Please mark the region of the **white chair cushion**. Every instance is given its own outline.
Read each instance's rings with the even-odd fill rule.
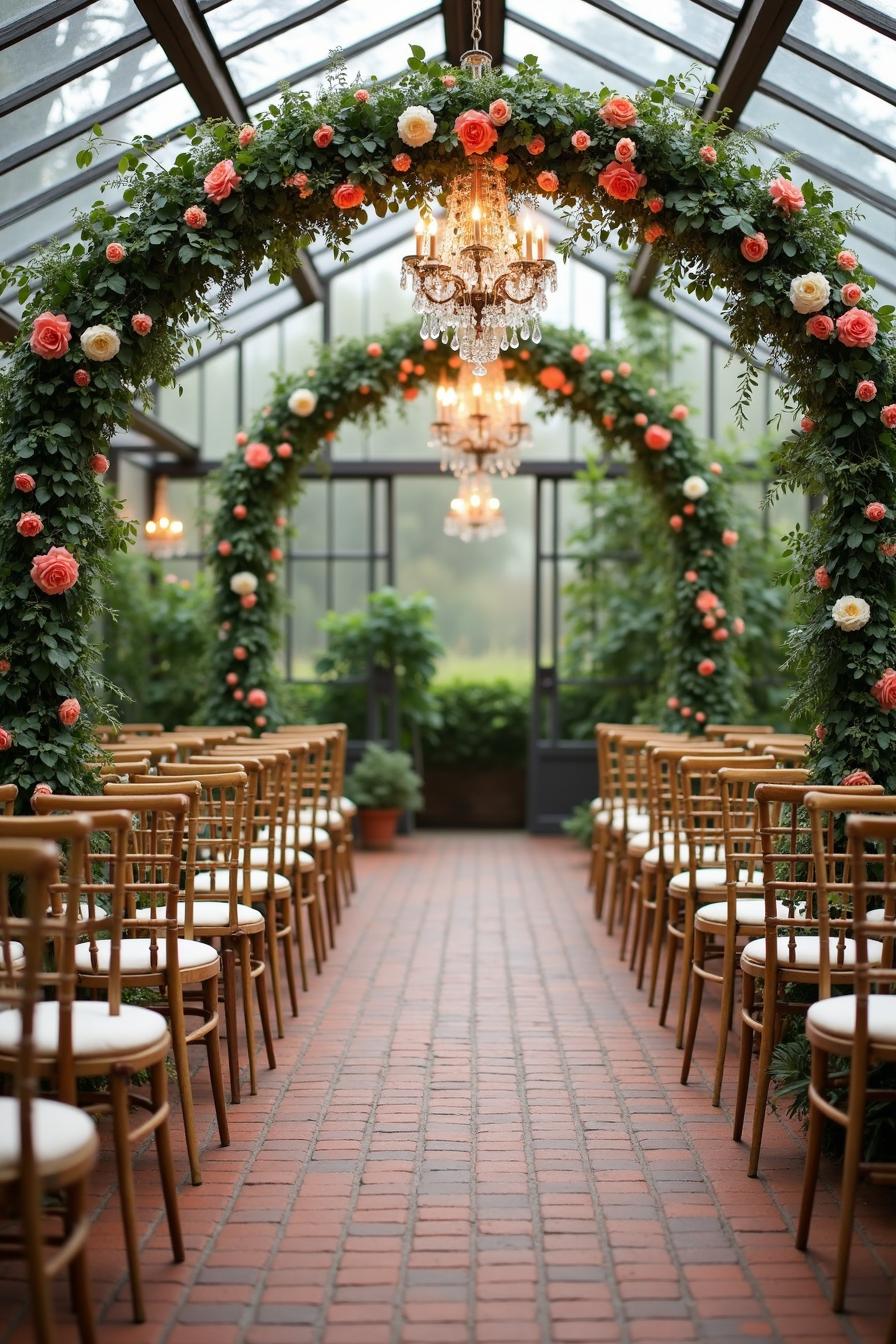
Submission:
[[[200,872],[195,875],[194,890],[197,894],[222,891],[221,883],[226,879],[221,873]],[[250,868],[248,876],[251,894],[263,895],[268,888],[268,878],[266,869],[258,868]],[[273,876],[273,890],[276,895],[288,894],[292,888],[288,879],[276,872]],[[241,869],[238,878],[238,888],[241,895],[245,895],[245,875]],[[211,884],[213,875],[217,880],[216,886]]]
[[[313,845],[323,848],[329,848],[331,841],[328,832],[320,828],[315,828],[305,825],[296,826],[292,824],[288,824],[277,832],[278,844],[285,833],[285,843],[289,846],[295,846],[298,841],[299,848],[306,849]]]
[[[32,1101],[31,1116],[33,1150],[39,1168],[54,1170],[76,1157],[85,1149],[95,1148],[98,1142],[96,1126],[91,1116],[77,1107],[51,1100],[39,1098]],[[11,1097],[0,1097],[0,1172],[16,1170],[20,1161],[20,1139],[19,1100]]]
[[[11,941],[3,946],[0,950],[0,970],[5,969],[7,962],[7,954],[9,958],[9,963],[12,970],[18,970],[23,968],[25,964],[25,946],[16,941]]]
[[[333,800],[334,804],[344,816],[349,818],[354,817],[357,813],[357,806],[352,800],[345,796]]]
[[[615,811],[611,829],[616,833],[620,833],[624,830],[631,831],[642,831],[650,825],[650,817],[647,813],[633,809],[623,815],[620,811]]]
[[[291,846],[287,846],[283,851],[275,849],[275,861],[278,863],[282,862],[286,867],[291,868],[298,862],[301,871],[310,871],[314,866],[314,860],[312,856]],[[250,864],[266,868],[268,861],[268,852],[266,846],[254,846],[250,852]]]
[[[886,913],[884,907],[880,907],[880,908],[866,912],[868,921],[877,922],[883,922]]]
[[[807,1023],[828,1034],[850,1039],[855,1033],[856,997],[852,995],[839,995],[810,1004],[807,1016]],[[872,994],[868,997],[868,1015],[869,1037],[871,1042],[889,1046],[896,1046],[896,995]]]
[[[819,967],[820,940],[817,936],[809,935],[796,937],[794,955],[792,961],[790,955],[790,941],[788,937],[778,937],[777,942],[777,956],[779,966],[793,965],[800,968]],[[764,964],[766,953],[765,938],[758,938],[748,943],[742,951],[742,961]],[[855,966],[855,943],[848,939],[844,943],[842,965]],[[868,946],[869,961],[874,965],[880,962],[883,948],[881,943],[869,939]],[[838,965],[838,940],[832,936],[829,940],[831,969],[836,970]]]
[[[164,1042],[168,1031],[166,1019],[159,1012],[133,1005],[122,1005],[118,1015],[112,1016],[105,1001],[78,1001],[72,1005],[72,1030],[73,1052],[75,1056],[127,1056]],[[54,1000],[36,1004],[33,1035],[37,1054],[44,1057],[54,1057],[58,1048],[58,1005]],[[0,1051],[18,1048],[21,1029],[19,1010],[0,1012]]]
[[[725,868],[719,867],[698,868],[695,875],[695,884],[698,891],[720,888],[725,890],[727,881],[727,873]],[[668,886],[678,892],[687,892],[690,884],[690,876],[688,872],[682,872],[671,877]],[[749,872],[742,869],[738,874],[737,878],[738,884],[748,885],[759,890],[763,887],[761,877],[751,882]]]
[[[314,818],[311,809],[302,809],[299,814],[299,821],[304,825],[311,825],[312,821],[317,825],[323,828],[331,827],[338,828],[345,827],[345,818],[341,812],[336,810],[328,810],[324,808],[319,808]]]
[[[765,904],[764,897],[737,897],[735,918],[738,924],[759,928],[765,925]],[[717,901],[699,907],[696,913],[697,924],[713,924],[725,928],[728,920],[728,901]],[[777,903],[778,916],[785,916],[787,911],[783,904]]]
[[[193,924],[198,929],[213,927],[219,928],[229,925],[230,909],[228,900],[202,899],[193,901]],[[244,925],[263,924],[264,916],[252,906],[238,904],[236,910],[240,926]],[[177,919],[181,926],[186,920],[186,903],[180,902],[177,907]],[[152,913],[149,909],[137,911],[137,919],[148,919]]]
[[[151,958],[153,943],[151,939],[127,938],[121,940],[121,970],[124,975],[150,972],[153,968]],[[212,965],[218,963],[218,953],[212,946],[198,941],[177,939],[178,967],[186,969]],[[77,971],[88,974],[94,972],[89,943],[79,943],[75,949],[75,966]],[[99,973],[108,973],[112,943],[105,940],[96,944],[96,962]],[[167,963],[167,951],[165,937],[160,935],[155,942],[156,961],[155,968],[163,970]]]

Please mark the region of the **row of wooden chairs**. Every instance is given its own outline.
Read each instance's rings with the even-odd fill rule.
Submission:
[[[676,1044],[683,1050],[682,1084],[689,1078],[706,982],[717,983],[721,995],[712,1102],[719,1106],[739,975],[741,982],[740,1040],[733,1138],[741,1140],[755,1058],[755,1088],[748,1173],[758,1173],[774,1051],[792,1014],[804,1013],[813,1055],[809,1144],[797,1245],[806,1247],[818,1167],[823,1116],[847,1127],[840,1237],[833,1297],[835,1310],[843,1308],[855,1203],[855,1184],[861,1170],[896,1180],[896,1163],[864,1163],[861,1147],[869,1065],[896,1058],[896,995],[878,992],[892,983],[896,921],[896,802],[878,786],[823,788],[812,785],[805,765],[806,737],[776,734],[768,727],[720,725],[703,739],[684,741],[650,726],[600,725],[596,733],[601,795],[592,806],[594,831],[590,874],[597,916],[606,918],[608,931],[621,926],[620,947],[652,1002],[660,991],[659,1021],[665,1025],[677,978]],[[851,1056],[849,1107],[843,1112],[826,1093],[831,1055]]]

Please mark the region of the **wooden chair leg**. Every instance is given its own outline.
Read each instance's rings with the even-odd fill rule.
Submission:
[[[303,992],[308,992],[305,937],[302,921],[302,909],[301,898],[304,888],[304,877],[296,871],[293,883],[293,897],[292,904],[293,918],[296,936],[296,952],[299,965],[301,983]]]
[[[842,1167],[842,1179],[840,1197],[840,1216],[835,1277],[831,1304],[835,1312],[842,1312],[844,1308],[855,1213],[856,1197],[863,1151],[867,1082],[867,1060],[852,1058],[850,1070],[850,1083],[845,1146]],[[813,1054],[823,1052],[813,1048]]]
[[[327,926],[330,949],[335,948],[335,924],[333,907],[331,895],[331,884],[328,877],[326,853],[322,851],[323,861],[319,863],[318,870],[319,878],[318,901],[322,903],[326,913]]]
[[[96,1344],[95,1320],[88,1264],[86,1237],[85,1242],[72,1258],[69,1267],[69,1278],[71,1298],[81,1344]],[[84,1224],[87,1217],[87,1180],[79,1180],[66,1191],[66,1225],[68,1234],[73,1235],[78,1227]]]
[[[231,1104],[239,1104],[241,1099],[240,1086],[240,1068],[237,1035],[236,977],[235,953],[232,946],[226,943],[222,950],[223,990],[228,1063],[231,1097]]]
[[[665,874],[657,872],[655,879],[655,906],[651,940],[651,960],[648,1003],[651,1007],[654,1003],[664,939],[666,942],[666,907],[667,899]],[[639,970],[639,988],[643,983],[644,971],[642,966]]]
[[[283,926],[278,932],[278,938],[283,947],[288,991],[292,1018],[298,1017],[298,1002],[295,969],[295,949],[293,933],[292,896],[280,902]]]
[[[41,1192],[36,1183],[33,1187],[21,1190],[21,1214],[24,1244],[24,1250],[31,1314],[31,1327],[36,1344],[56,1344],[50,1296],[50,1286],[47,1280],[45,1261],[43,1217],[43,1205]]]
[[[119,1195],[134,1320],[139,1323],[145,1321],[145,1304],[143,1298],[133,1170],[131,1162],[128,1104],[129,1075],[126,1069],[115,1068],[110,1075],[109,1082],[112,1113],[112,1125]]]
[[[180,985],[172,983],[169,976],[168,996],[169,1020],[175,1069],[181,1101],[181,1106],[191,1180],[194,1187],[203,1184],[198,1143],[195,1126],[195,1118],[188,1048],[186,1040],[186,1027]]]
[[[666,960],[658,1021],[660,1026],[666,1026],[669,1006],[671,999],[671,990],[676,968],[680,940],[676,933],[671,932],[669,924],[674,924],[674,917],[670,907],[668,924],[664,919],[666,948]]]
[[[688,997],[691,981],[691,967],[694,945],[694,925],[696,910],[694,899],[689,895],[684,902],[684,937],[682,947],[682,960],[679,991],[680,995],[676,1025],[676,1048],[682,1049],[684,1034]]]
[[[265,926],[265,956],[266,964],[270,969],[271,984],[274,1004],[276,1028],[278,1039],[285,1035],[282,1001],[282,995],[277,928],[276,899],[269,893],[265,898],[264,904]]]
[[[828,1062],[827,1052],[813,1046],[811,1052],[811,1068],[807,1143],[800,1208],[795,1243],[798,1249],[805,1250],[807,1246],[819,1172],[825,1116],[813,1100],[813,1093],[823,1095],[827,1087]]]
[[[763,992],[762,1032],[760,1038],[760,1051],[756,1079],[750,1154],[747,1175],[753,1177],[757,1176],[770,1084],[770,1070],[772,1055],[775,1046],[777,1025],[776,988],[765,979]]]
[[[320,900],[320,888],[316,875],[312,875],[311,880],[314,884],[316,889],[314,898],[306,907],[316,971],[320,975],[327,957],[327,949]]]
[[[161,1060],[150,1068],[150,1090],[155,1113],[162,1113],[162,1118],[155,1128],[154,1135],[172,1251],[175,1262],[183,1262],[185,1258],[177,1193],[177,1183],[173,1159],[170,1131],[167,1073],[165,1060]]]
[[[726,934],[726,939],[723,957],[720,1017],[712,1101],[713,1106],[720,1107],[729,1036],[731,1030],[736,978],[736,944],[735,935],[729,930]]]
[[[742,1138],[751,1069],[751,1063],[754,1040],[754,1031],[745,1019],[747,1015],[753,1016],[755,1008],[756,981],[754,977],[745,971],[742,975],[742,1014],[741,1018],[738,1078],[732,1138],[736,1142],[740,1142]]]
[[[633,948],[637,947],[640,934],[641,922],[641,909],[640,892],[642,877],[637,873],[623,895],[622,924],[619,951],[619,960],[624,962],[627,952],[629,931],[632,925]],[[630,971],[634,966],[634,953],[629,966]],[[634,911],[634,921],[631,920]]]
[[[250,1095],[257,1095],[256,1053],[254,1019],[252,1003],[253,987],[252,983],[251,946],[249,935],[240,937],[239,955],[244,1022],[248,1058]]]
[[[687,1085],[691,1066],[701,1007],[704,985],[703,977],[697,971],[703,969],[705,964],[706,935],[701,929],[695,929],[693,957],[689,972],[692,982],[689,1007],[689,1016],[680,1079],[681,1085]]]
[[[220,1035],[218,1022],[205,1033],[204,1040],[220,1144],[224,1148],[230,1145],[229,1127],[224,1086],[220,1047]],[[206,1020],[211,1021],[217,1017],[218,1007],[218,976],[204,982],[202,986],[203,1006]]]
[[[268,1067],[273,1070],[276,1066],[276,1062],[265,981],[266,977],[266,966],[264,960],[265,934],[259,933],[252,936],[254,958],[261,969],[255,977],[256,993],[267,1057]]]

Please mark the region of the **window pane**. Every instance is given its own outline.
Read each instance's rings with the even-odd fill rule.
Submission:
[[[822,51],[836,54],[838,58],[857,70],[868,74],[896,89],[896,44],[859,21],[835,10],[817,0],[803,0],[788,32]],[[892,17],[896,16],[896,6],[892,0],[875,0],[874,7]]]
[[[580,0],[552,0],[549,13],[539,0],[518,0],[514,7],[517,12],[543,25],[547,24],[564,37],[594,51],[597,57],[636,69],[650,79],[685,69],[694,64],[693,58],[667,44],[647,35]],[[699,11],[699,22],[691,20],[689,41],[702,47],[711,35],[714,39],[706,54],[711,56],[720,53],[732,25],[716,18],[714,31],[705,11]],[[678,27],[687,26],[687,16],[683,11],[696,9],[686,0],[678,0],[674,6],[662,6],[664,19],[671,12]],[[657,14],[658,6],[648,2],[644,16],[659,26],[665,26]],[[697,65],[708,77],[710,68]]]
[[[143,20],[132,0],[100,0],[94,4],[27,38],[8,49],[2,56],[3,94],[8,95],[59,71],[95,53],[99,55],[104,47],[116,42],[125,35],[143,27]]]

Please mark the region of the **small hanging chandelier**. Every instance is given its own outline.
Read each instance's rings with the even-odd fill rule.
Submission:
[[[159,476],[154,480],[152,517],[144,524],[145,539],[153,551],[162,554],[168,554],[183,542],[184,522],[171,516],[167,501],[167,477]]]
[[[431,424],[429,448],[441,451],[441,468],[461,477],[483,470],[507,478],[518,470],[521,452],[531,447],[532,439],[531,428],[522,418],[523,392],[519,385],[507,383],[502,362],[498,360],[489,363],[482,378],[474,376],[471,364],[462,363],[457,381],[441,381],[436,393],[437,419]]]
[[[482,377],[487,363],[496,359],[502,350],[517,347],[520,337],[540,341],[539,317],[547,305],[547,293],[557,288],[556,265],[545,257],[545,230],[526,227],[521,237],[512,224],[503,174],[486,162],[455,178],[449,190],[445,225],[441,241],[433,218],[417,224],[415,254],[402,259],[401,288],[413,285],[413,310],[422,315],[421,336],[425,339],[441,337]],[[477,79],[491,67],[491,55],[479,49],[480,0],[473,0],[473,49],[463,54],[461,64]]]
[[[466,543],[475,540],[482,542],[501,535],[506,531],[506,524],[499,500],[492,492],[490,480],[484,472],[478,471],[474,475],[462,477],[456,496],[451,501],[444,522],[443,529],[446,536],[455,537]]]

